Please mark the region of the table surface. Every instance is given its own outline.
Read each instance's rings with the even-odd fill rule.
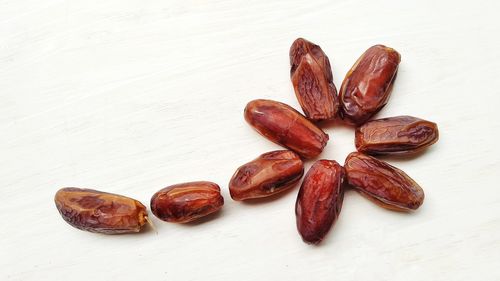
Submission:
[[[0,2],[0,158],[1,220],[7,223],[0,232],[0,280],[215,280],[463,280],[500,280],[500,191],[497,182],[500,165],[498,145],[500,91],[495,83],[500,73],[499,1],[264,1],[184,1],[48,1],[20,0]],[[262,153],[281,148],[258,135],[243,119],[243,107],[252,99],[263,98],[279,100],[299,109],[289,78],[288,46],[299,36],[319,44],[330,58],[335,83],[339,88],[345,74],[365,48],[380,43],[396,48],[403,57],[389,104],[376,116],[414,115],[439,123],[440,141],[420,156],[385,159],[410,174],[426,191],[426,200],[419,210],[411,214],[392,212],[378,207],[355,192],[347,190],[340,218],[321,245],[313,247],[302,242],[295,225],[294,207],[298,186],[278,198],[250,203],[232,202],[226,185],[237,167]],[[106,236],[77,230],[64,223],[54,206],[53,195],[63,186],[87,187],[127,195],[148,204],[151,195],[164,186],[198,179],[220,183],[226,204],[220,214],[190,225],[167,224],[152,217],[159,233],[149,230],[137,235]],[[331,138],[321,157],[343,162],[347,154],[354,150],[352,127],[332,125],[323,127]]]

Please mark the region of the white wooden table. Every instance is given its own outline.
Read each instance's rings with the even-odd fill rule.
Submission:
[[[0,196],[0,218],[4,225],[0,231],[0,280],[410,280],[500,280],[500,247],[499,124],[500,26],[498,1],[265,1],[185,1],[64,1],[0,0]],[[289,77],[288,48],[296,37],[303,37],[319,44],[331,59],[335,84],[339,87],[347,70],[367,47],[379,43],[394,47],[403,55],[400,70],[389,104],[377,116],[412,115],[438,122],[441,140],[422,155],[408,159],[386,159],[417,180],[427,193],[424,205],[412,215],[383,210],[352,191],[346,194],[340,219],[320,247],[303,244],[296,230],[294,208],[298,187],[277,199],[262,203],[239,203],[231,200],[226,186],[236,167],[278,146],[257,135],[244,121],[242,111],[248,101],[258,98],[276,99],[298,108]],[[195,180],[208,180],[220,183],[226,202],[221,214],[210,220],[194,225],[167,224],[154,218],[159,234],[150,231],[137,235],[107,236],[78,231],[62,221],[53,203],[54,192],[64,186],[89,187],[131,196],[148,205],[151,194],[166,185]],[[351,127],[327,127],[331,139],[321,157],[340,161],[354,149]]]

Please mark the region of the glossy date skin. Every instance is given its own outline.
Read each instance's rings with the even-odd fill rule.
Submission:
[[[354,152],[349,154],[345,162],[346,177],[348,184],[372,201],[385,208],[398,211],[408,211],[415,210],[421,206],[424,200],[424,193],[421,187],[403,171],[397,168],[375,158],[358,152]]]
[[[57,208],[62,217],[67,223],[76,228],[90,232],[108,234],[118,234],[139,232],[147,220],[147,211],[145,206],[138,201],[127,197],[115,194],[98,191],[97,190],[69,187],[60,189],[56,194],[54,199]]]
[[[438,129],[435,123],[414,117],[408,116],[399,116],[368,121],[363,125],[357,128],[355,134],[355,144],[358,151],[363,153],[376,155],[379,154],[409,154],[418,152],[428,147],[438,141],[439,135]]]
[[[344,169],[335,161],[323,160],[316,161],[305,176],[297,198],[295,209],[297,228],[304,242],[312,244],[317,244],[321,242],[337,219],[340,213],[343,201],[344,193],[342,186],[344,178]]]
[[[153,214],[160,219],[168,222],[185,223],[190,222],[220,210],[224,204],[224,200],[220,193],[220,187],[215,183],[204,181],[191,182],[173,185],[160,190],[152,196],[150,204]]]
[[[328,58],[319,46],[312,43],[302,38],[298,38],[293,43],[290,49],[291,78],[294,88],[296,96],[306,117],[311,120],[315,121],[328,120],[334,119],[337,113],[339,105],[336,87],[333,82],[333,78],[330,63]]]
[[[304,167],[301,158],[294,152],[287,150],[280,150],[278,151],[272,151],[261,155],[252,161],[243,165],[237,169],[230,181],[229,186],[230,194],[233,200],[240,201],[271,196],[286,190],[296,185],[304,173]]]
[[[248,103],[244,112],[245,120],[258,132],[270,140],[276,143],[294,151],[305,158],[313,158],[320,154],[328,141],[328,135],[310,121],[294,109],[286,104],[275,101],[262,99],[258,99]]]
[[[399,53],[393,49],[382,45],[376,45],[369,48],[357,61],[347,74],[342,84],[340,91],[340,116],[348,123],[353,124],[358,126],[364,123],[384,107],[389,98],[401,58]]]

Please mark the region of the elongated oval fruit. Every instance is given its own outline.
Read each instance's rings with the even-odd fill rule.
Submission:
[[[395,79],[401,58],[399,53],[393,49],[382,45],[375,45],[368,49],[356,62],[347,74],[342,84],[340,91],[340,115],[346,122],[360,126],[379,111],[387,102],[389,98],[391,89]]]
[[[290,49],[291,79],[293,84],[296,96],[307,118],[314,121],[329,120],[334,119],[337,113],[339,105],[336,87],[333,82],[333,78],[330,63],[328,58],[319,46],[312,43],[302,38],[298,38],[293,43]]]
[[[97,190],[70,187],[60,189],[55,196],[55,204],[63,219],[72,226],[79,229],[97,233],[112,234],[130,233],[139,232],[147,220],[147,211],[145,206],[138,201],[127,197],[115,194],[98,191]]]
[[[347,177],[347,182],[358,191],[369,199],[383,207],[393,210],[402,211],[414,210],[420,207],[424,199],[424,193],[421,187],[405,173],[399,169],[375,158],[358,152],[353,152],[346,157],[345,166]]]
[[[298,112],[291,107],[283,103],[276,101],[261,99],[251,101],[247,105],[244,112],[246,121],[262,135],[272,141],[296,152],[304,158],[313,158],[320,154],[327,143],[328,139],[328,135]]]
[[[409,116],[399,116],[368,121],[363,125],[357,128],[355,134],[355,144],[358,151],[368,154],[403,154],[414,153],[426,148],[438,141],[439,135],[438,129],[436,124],[432,122]]]
[[[336,161],[324,160],[317,160],[307,173],[304,179],[298,195],[295,208],[297,228],[303,240],[307,243],[316,244],[322,241],[338,217],[340,213],[343,201],[344,193],[342,186],[344,178],[344,169]]]
[[[298,154],[288,150],[281,150],[264,153],[252,161],[238,168],[230,180],[229,187],[230,194],[233,199],[238,201],[266,197],[279,193],[296,185],[302,176],[304,171],[303,163]]]
[[[217,184],[205,181],[199,181],[197,182],[191,182],[173,185],[160,190],[153,195],[151,199],[151,210],[155,216],[164,221],[170,222],[185,223],[190,222],[220,210],[224,204],[224,200],[220,192],[220,188]]]

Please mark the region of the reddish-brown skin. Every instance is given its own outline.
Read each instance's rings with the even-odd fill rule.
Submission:
[[[151,197],[151,209],[154,215],[160,219],[169,222],[186,223],[197,219],[220,210],[224,204],[224,200],[220,193],[220,187],[215,183],[204,181],[191,182],[173,185],[160,190]]]
[[[293,84],[296,96],[303,110],[306,117],[311,120],[317,121],[334,119],[337,113],[339,105],[336,87],[333,82],[333,78],[330,63],[328,58],[319,46],[312,43],[302,38],[298,38],[293,43],[290,49],[291,79]]]
[[[342,84],[340,91],[340,116],[347,122],[358,126],[364,123],[381,109],[388,101],[393,83],[395,79],[401,58],[399,53],[393,49],[382,45],[375,45],[370,48],[360,57],[347,74]]]
[[[295,210],[297,227],[302,238],[306,243],[317,244],[322,241],[338,217],[342,206],[344,194],[342,186],[344,175],[344,169],[336,161],[324,160],[316,161],[305,176],[297,198]]]
[[[244,114],[246,121],[262,135],[272,141],[296,152],[304,158],[312,158],[318,156],[326,145],[328,141],[328,135],[298,112],[294,109],[286,104],[270,100],[258,99],[248,103],[245,109]]]
[[[295,186],[302,176],[304,171],[303,163],[298,154],[288,150],[281,150],[264,153],[252,161],[238,168],[231,179],[229,185],[230,196],[237,201],[266,197],[276,194]]]
[[[355,144],[358,151],[368,154],[408,154],[418,152],[438,141],[439,135],[438,129],[435,123],[414,117],[408,116],[399,116],[374,120],[369,121],[356,129],[355,136]]]
[[[345,162],[346,177],[348,183],[358,191],[370,198],[371,200],[385,208],[400,211],[408,211],[417,209],[423,203],[424,197],[424,193],[421,187],[405,173],[399,169],[375,158],[358,152],[354,152],[349,154]]]
[[[102,192],[97,190],[68,187],[60,189],[56,194],[54,199],[57,208],[65,221],[74,227],[79,229],[97,233],[110,234],[132,233],[139,232],[147,220],[147,211],[145,206],[138,201],[127,197],[115,194]]]

